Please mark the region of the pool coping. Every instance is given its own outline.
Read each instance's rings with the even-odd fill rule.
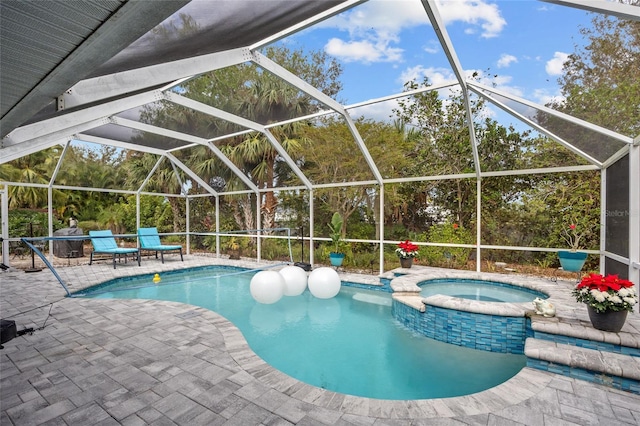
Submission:
[[[399,302],[425,313],[426,305],[473,313],[502,316],[519,317],[530,315],[534,310],[531,302],[514,303],[510,302],[495,302],[471,300],[445,295],[436,295],[425,297],[420,295],[421,288],[417,285],[424,281],[436,279],[465,279],[491,281],[540,292],[551,298],[555,288],[552,284],[542,279],[530,279],[524,280],[518,276],[511,276],[495,273],[447,270],[443,269],[419,266],[415,268],[401,270],[403,274],[392,279],[390,285],[393,291],[393,298]]]
[[[61,286],[46,271],[35,276],[3,271],[2,300],[5,314],[10,316],[34,306],[40,306],[43,300],[55,303],[54,315],[44,329],[32,335],[21,336],[6,344],[5,357],[11,347],[26,354],[47,346],[49,341],[59,341],[58,346],[73,348],[68,354],[72,359],[85,358],[96,368],[101,368],[102,358],[95,351],[103,346],[102,353],[118,347],[118,337],[103,327],[105,317],[112,322],[111,326],[126,333],[120,337],[135,341],[141,336],[140,347],[144,349],[148,331],[155,331],[174,350],[180,351],[182,362],[170,368],[177,369],[189,363],[226,366],[237,372],[230,378],[240,389],[232,393],[250,406],[264,407],[272,416],[265,424],[280,419],[295,423],[305,422],[374,424],[377,419],[439,419],[446,422],[478,423],[509,422],[528,424],[550,421],[581,423],[615,419],[619,424],[636,424],[640,411],[632,409],[640,399],[638,395],[537,369],[525,368],[509,380],[488,390],[460,397],[422,400],[380,400],[339,394],[302,383],[271,367],[253,353],[238,328],[217,313],[182,303],[145,300],[114,301],[103,299],[64,298]],[[102,405],[108,394],[88,393],[78,396],[84,405],[71,404],[75,399],[63,393],[57,393],[56,402],[35,407],[34,401],[23,399],[39,392],[35,388],[28,393],[26,388],[19,387],[15,389],[26,403],[3,407],[2,418],[8,420],[5,409],[17,414],[26,409],[24,418],[59,419],[91,412],[94,417],[99,406],[110,413],[132,407],[129,400],[118,406]],[[194,388],[165,388],[164,398],[157,402],[150,400],[135,409],[124,421],[141,420],[135,414],[156,412],[159,403],[185,401],[190,404],[200,400],[185,392]],[[64,366],[65,353],[60,353],[58,358],[47,362],[43,371],[64,372],[69,379],[86,381],[88,371],[75,368],[55,370]],[[9,385],[22,377],[26,386],[32,374],[48,376],[32,367],[7,377],[3,391],[11,400],[15,399]],[[571,326],[578,326],[588,320],[572,303],[559,313],[568,314]],[[636,314],[627,328],[627,340],[640,339],[638,319]],[[225,419],[246,424],[246,410],[225,412]],[[550,330],[558,329],[558,319],[535,316],[536,322]],[[567,398],[579,398],[589,403],[579,412],[563,402]],[[151,317],[138,327],[129,330],[132,312],[137,318],[145,312]],[[147,360],[165,364],[164,354],[155,351],[146,353]],[[221,333],[225,350],[208,342],[216,330]],[[194,347],[184,346],[189,340],[183,336],[182,329],[191,330]],[[119,368],[135,371],[139,366],[136,360]],[[119,355],[123,361],[132,360],[128,354],[119,351],[110,356]],[[356,281],[352,274],[340,273],[343,281]],[[617,407],[615,412],[590,409],[591,407]],[[82,331],[76,342],[68,327]],[[222,413],[215,407],[208,407],[209,414]],[[376,281],[379,277],[363,276],[365,281]],[[104,274],[112,274],[113,270],[106,264]],[[560,283],[560,287],[570,288],[571,283]],[[171,266],[156,264],[154,270]],[[193,310],[199,310],[202,315],[192,316]],[[177,263],[173,266],[183,267],[188,265]],[[596,334],[610,334],[595,330]],[[166,324],[174,325],[167,330]],[[163,410],[166,417],[171,413]]]

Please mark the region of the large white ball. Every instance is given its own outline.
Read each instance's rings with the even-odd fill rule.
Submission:
[[[257,302],[265,304],[272,304],[280,300],[283,296],[285,287],[284,278],[276,271],[260,271],[253,276],[250,283],[250,292],[252,296]]]
[[[303,293],[307,286],[307,274],[305,270],[299,267],[295,266],[286,266],[279,271],[284,279],[285,285],[284,296],[297,296]]]
[[[341,283],[339,275],[334,269],[327,267],[321,267],[313,270],[308,277],[308,287],[313,296],[322,299],[326,299],[334,297],[339,293],[341,287]]]

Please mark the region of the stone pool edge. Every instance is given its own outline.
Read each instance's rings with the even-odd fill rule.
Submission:
[[[239,329],[220,315],[212,311],[205,310],[208,314],[218,317],[214,322],[222,334],[229,354],[240,368],[265,385],[299,401],[347,414],[388,419],[417,419],[467,416],[494,412],[522,402],[532,397],[542,390],[553,380],[553,376],[532,368],[525,367],[513,377],[498,385],[486,390],[464,396],[441,398],[410,400],[391,400],[370,398],[344,394],[320,388],[300,381],[274,368],[252,351]]]

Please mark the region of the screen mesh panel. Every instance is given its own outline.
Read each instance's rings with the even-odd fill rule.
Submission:
[[[629,273],[628,275],[629,268],[628,266],[611,258],[607,258],[605,261],[605,268],[606,274],[617,274],[620,278],[625,279],[629,279]]]
[[[629,157],[627,155],[615,163],[607,169],[606,188],[606,221],[605,250],[627,257],[629,256]]]

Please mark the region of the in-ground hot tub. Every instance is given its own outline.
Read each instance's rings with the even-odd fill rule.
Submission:
[[[536,290],[501,282],[485,280],[453,278],[440,278],[423,281],[417,284],[421,287],[420,296],[427,297],[439,294],[449,296],[472,300],[491,302],[501,302],[522,303],[531,302],[536,298],[546,299],[548,296],[546,294]]]
[[[528,322],[527,313],[533,309],[532,302],[536,297],[545,298],[549,296],[539,289],[507,282],[508,278],[491,274],[477,274],[473,278],[469,278],[469,273],[443,273],[435,270],[410,276],[406,275],[393,279],[390,286],[394,290],[392,310],[393,316],[407,327],[430,338],[444,342],[466,347],[494,352],[522,354],[527,333]],[[481,286],[485,294],[481,295]],[[435,292],[430,296],[429,291]]]

